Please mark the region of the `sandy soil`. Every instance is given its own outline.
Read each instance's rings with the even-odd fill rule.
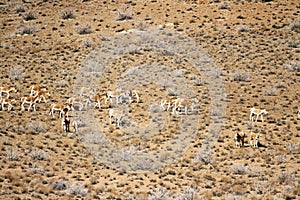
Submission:
[[[150,1],[74,1],[39,0],[35,1],[0,1],[1,41],[0,48],[1,54],[0,87],[15,86],[18,90],[9,94],[17,100],[11,111],[1,108],[0,113],[0,199],[300,199],[299,171],[300,123],[297,113],[300,108],[300,50],[300,5],[298,0],[275,1],[249,0],[229,0],[225,1],[211,0],[187,1],[156,0]],[[95,109],[90,105],[82,111],[71,111],[72,119],[78,120],[79,133],[66,134],[61,127],[61,118],[48,116],[51,103],[64,102],[70,97],[78,95],[80,85],[94,86],[98,93],[120,89],[137,88],[141,95],[141,102],[125,103],[119,105],[102,103],[102,109]],[[168,98],[171,94],[197,100],[195,110],[187,114],[174,115],[159,108],[161,98]],[[47,87],[51,95],[46,101],[37,104],[37,111],[21,111],[20,100],[22,96],[29,96],[31,84]],[[120,109],[123,105],[127,110],[121,128],[109,123],[109,108]],[[251,107],[265,109],[269,112],[264,121],[250,122],[249,117]],[[235,148],[234,133],[243,131],[248,134],[244,148]],[[252,148],[249,144],[250,131],[261,135],[259,148]],[[223,103],[215,108],[214,102]],[[104,134],[99,136],[98,129]],[[142,48],[137,47],[140,41]],[[115,149],[109,152],[111,146]],[[87,78],[85,72],[91,76]]]

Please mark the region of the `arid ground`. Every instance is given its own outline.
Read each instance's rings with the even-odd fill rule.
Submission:
[[[172,0],[133,1],[79,0],[1,0],[0,5],[0,48],[1,54],[0,87],[16,87],[17,91],[9,94],[17,100],[9,112],[6,106],[0,110],[0,199],[227,199],[300,199],[300,119],[297,115],[300,105],[300,0]],[[101,109],[93,109],[94,102],[81,111],[76,108],[70,113],[71,119],[78,121],[79,133],[64,133],[57,112],[53,118],[49,115],[50,105],[54,103],[64,103],[70,97],[78,95],[80,86],[93,87],[98,94],[121,89],[139,89],[142,101],[129,104],[126,100],[119,105],[102,102]],[[21,111],[21,97],[29,96],[31,85],[46,86],[51,96],[44,102],[37,103],[36,111]],[[190,110],[188,114],[165,111],[160,107],[160,100],[173,96],[194,99],[194,111]],[[109,123],[109,108],[119,109],[123,106],[127,113],[120,127]],[[251,107],[267,110],[268,114],[256,122],[249,121]],[[234,134],[243,131],[247,135],[244,148],[235,147]],[[250,147],[249,134],[261,134],[258,148]]]

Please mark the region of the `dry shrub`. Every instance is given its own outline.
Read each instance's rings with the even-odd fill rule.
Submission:
[[[7,158],[11,161],[17,161],[18,160],[20,156],[17,150],[13,149],[14,148],[9,148],[6,152],[6,154]]]
[[[36,134],[42,133],[47,131],[44,123],[40,122],[32,122],[28,124],[27,127],[31,133]]]
[[[286,64],[285,67],[287,71],[292,72],[300,72],[300,62],[295,62],[297,61],[293,62],[289,63],[291,64]]]
[[[85,39],[84,41],[83,39],[82,45],[84,48],[88,48],[92,47],[93,43],[91,39]]]
[[[218,9],[229,9],[229,5],[228,2],[223,2],[219,3],[218,7],[220,8]]]
[[[117,16],[116,20],[118,21],[129,20],[133,18],[132,15],[131,9],[127,6],[123,6],[122,8],[117,9]]]
[[[29,155],[33,160],[49,160],[50,158],[49,154],[46,152],[42,150],[38,149],[35,149],[31,151]]]
[[[15,4],[14,11],[14,12],[18,13],[25,12],[26,9],[24,5],[22,4],[17,4],[16,6]]]
[[[234,81],[241,82],[248,82],[250,79],[250,75],[246,72],[243,70],[237,70],[232,74],[232,78]]]
[[[239,25],[237,28],[237,32],[249,32],[250,31],[247,25]]]
[[[169,197],[171,197],[169,192],[166,189],[162,188],[160,189],[153,189],[155,190],[151,191],[149,197],[148,195],[148,200],[167,200],[171,198]]]
[[[61,12],[61,18],[64,19],[74,19],[76,17],[74,13],[74,10],[72,9],[66,9],[62,11]]]
[[[32,34],[38,31],[38,30],[34,25],[26,24],[22,24],[16,28],[16,34],[24,35],[25,34]]]
[[[206,164],[211,164],[212,162],[211,151],[209,150],[205,151],[200,151],[196,154],[194,158],[194,162],[200,162]]]
[[[283,171],[278,174],[278,179],[279,183],[284,184],[290,184],[294,182],[295,180],[295,175],[292,173],[287,171]]]
[[[19,66],[14,66],[10,71],[10,79],[17,80],[22,79],[25,75],[25,71],[23,67]]]
[[[244,164],[234,164],[230,167],[230,171],[235,174],[247,174],[249,171],[248,167],[243,165]]]
[[[68,193],[72,195],[79,196],[86,196],[86,195],[88,191],[88,189],[85,189],[84,186],[78,183],[76,183],[72,184],[67,190],[67,194]]]
[[[290,23],[289,28],[294,31],[299,31],[300,29],[300,17]]]
[[[76,32],[81,35],[85,34],[89,34],[93,32],[92,27],[90,24],[83,24],[81,25],[80,25],[77,27],[75,29]]]
[[[66,190],[68,188],[68,184],[63,180],[60,179],[60,180],[52,182],[51,185],[52,189],[57,190]]]
[[[30,11],[23,16],[23,17],[25,21],[33,20],[36,19],[35,15],[33,11]]]

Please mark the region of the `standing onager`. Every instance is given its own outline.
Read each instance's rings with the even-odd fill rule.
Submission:
[[[120,127],[122,116],[123,118],[124,113],[122,111],[118,111],[113,109],[109,109],[109,116],[110,124],[112,124],[112,118],[116,119],[115,120],[115,124],[116,122],[117,127]]]
[[[32,85],[29,89],[30,89],[30,96],[33,97],[37,96],[39,92],[44,91],[45,92],[49,90],[45,87],[41,87],[36,85]]]
[[[105,99],[105,103],[106,105],[108,100],[109,100],[111,104],[113,101],[112,99],[116,99],[116,104],[119,105],[117,104],[121,103],[122,99],[123,96],[124,98],[125,94],[119,91],[108,91],[107,94],[107,98]]]
[[[2,110],[5,110],[5,105],[8,105],[8,109],[6,110],[10,111],[13,107],[12,103],[13,104],[17,102],[16,101],[15,99],[3,98],[1,99],[0,100],[0,104],[1,102],[0,106],[2,106]]]
[[[252,133],[251,131],[250,138],[250,146],[255,148],[259,148],[258,147],[259,142],[260,134]]]
[[[68,118],[68,114],[71,109],[71,105],[67,104],[52,104],[50,108],[50,111],[49,115],[52,115],[52,119],[54,116],[54,111],[59,111],[59,118],[61,118],[64,113]]]
[[[2,93],[6,93],[7,95],[6,99],[7,98],[8,99],[10,95],[10,92],[17,92],[16,88],[14,87],[0,87],[0,97],[2,97]]]
[[[24,104],[29,104],[28,110],[29,112],[32,106],[35,112],[36,110],[36,104],[39,100],[40,102],[40,97],[38,96],[34,97],[22,97],[21,100],[21,111],[24,111],[25,109]]]
[[[245,142],[246,134],[244,132],[238,133],[238,131],[235,135],[234,139],[235,141],[236,147],[243,147]]]
[[[70,129],[70,124],[74,129],[75,133],[78,133],[78,125],[76,121],[74,120],[70,120],[70,118],[66,116],[63,118],[62,119],[62,126],[63,130],[67,132],[67,133],[70,132],[71,132]]]
[[[254,115],[256,115],[256,119],[255,121],[257,122],[259,116],[261,116],[262,123],[263,121],[264,123],[263,116],[263,115],[267,115],[269,113],[264,109],[256,109],[253,107],[251,108],[250,109],[250,121],[254,121]]]

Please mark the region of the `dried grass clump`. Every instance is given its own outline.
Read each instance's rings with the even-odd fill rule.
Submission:
[[[33,20],[36,19],[35,13],[32,11],[30,11],[23,16],[23,17],[25,21]]]
[[[219,6],[218,4],[219,9],[229,9],[229,3],[227,2],[221,2],[220,4],[219,2]]]
[[[211,164],[212,162],[211,151],[209,150],[205,151],[200,151],[196,154],[194,158],[194,162],[200,162],[206,164]]]
[[[63,180],[60,179],[60,180],[55,181],[51,183],[51,188],[55,190],[66,190],[68,188],[68,184]]]
[[[80,25],[77,27],[75,29],[76,32],[81,35],[88,34],[92,33],[93,32],[92,27],[90,24],[83,24],[81,25]]]
[[[234,81],[241,82],[248,82],[250,79],[250,75],[246,72],[242,70],[237,70],[232,74],[232,78]]]
[[[86,196],[86,195],[88,191],[88,189],[85,189],[84,186],[78,183],[76,183],[72,184],[67,190],[67,194],[68,193],[72,195],[79,196]]]
[[[25,34],[32,34],[38,31],[38,30],[34,25],[26,24],[22,24],[16,28],[16,34],[24,35]]]
[[[295,175],[292,173],[287,171],[283,171],[278,174],[278,179],[279,183],[284,184],[290,184],[294,182],[295,180]]]
[[[29,155],[33,160],[49,160],[50,158],[49,154],[46,152],[42,150],[38,149],[35,149],[31,151]]]
[[[300,29],[300,17],[290,23],[289,28],[294,31],[299,31]]]
[[[74,13],[74,10],[72,9],[66,9],[62,11],[61,12],[61,18],[64,19],[74,19],[76,17]]]
[[[129,20],[133,18],[132,15],[131,9],[127,6],[124,6],[124,7],[117,9],[117,16],[116,20],[118,21]]]

